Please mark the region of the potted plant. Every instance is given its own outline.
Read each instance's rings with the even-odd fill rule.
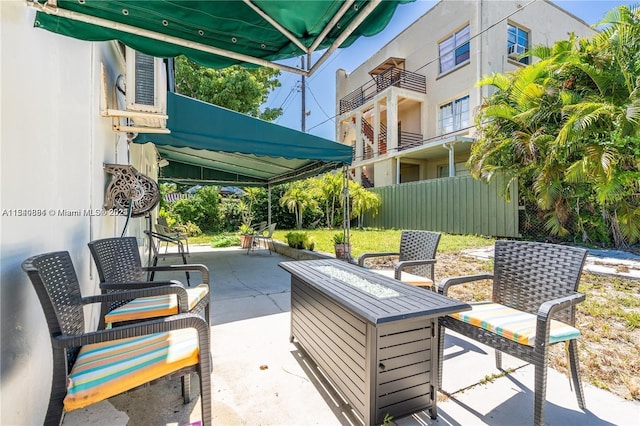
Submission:
[[[251,224],[244,223],[240,226],[239,230],[240,236],[240,243],[242,248],[248,248],[251,243],[252,234],[254,233],[254,229],[249,225]]]
[[[345,233],[337,233],[333,235],[334,247],[336,258],[342,260],[350,260],[350,244],[346,243]]]
[[[237,209],[239,210],[241,218],[241,224],[239,228],[240,239],[240,243],[242,248],[248,248],[251,243],[251,239],[253,234],[255,233],[255,229],[251,226],[253,218],[252,209],[252,201],[250,198],[247,203],[245,200],[240,200],[237,204]]]

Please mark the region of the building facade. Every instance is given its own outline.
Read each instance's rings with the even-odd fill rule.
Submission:
[[[336,140],[353,147],[352,177],[366,187],[377,187],[468,174],[466,164],[474,136],[474,113],[488,94],[489,88],[475,86],[483,76],[517,70],[534,60],[525,54],[533,45],[549,45],[574,33],[578,36],[591,36],[596,32],[585,22],[546,0],[526,3],[515,1],[474,1],[442,0],[364,63],[350,73],[341,69],[336,72]]]

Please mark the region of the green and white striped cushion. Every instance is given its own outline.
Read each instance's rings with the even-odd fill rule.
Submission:
[[[111,397],[186,367],[197,364],[199,351],[197,333],[195,329],[182,329],[175,331],[151,334],[147,336],[130,338],[83,346],[69,376],[64,406],[66,411],[78,409]]]
[[[113,310],[105,315],[105,322],[109,324],[126,321],[161,317],[178,314],[178,309],[177,296],[173,294],[168,295],[138,298]],[[205,284],[201,284],[193,288],[187,288],[189,311],[201,300],[209,295],[209,287]]]
[[[495,303],[487,302],[471,303],[472,310],[453,314],[450,316],[457,319],[495,333],[508,339],[530,346],[534,346],[536,330],[536,317],[535,315],[524,312]],[[573,327],[557,320],[551,320],[549,343],[555,343],[580,337],[580,331]]]

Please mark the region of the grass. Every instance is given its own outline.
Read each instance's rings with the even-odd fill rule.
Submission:
[[[399,247],[401,231],[395,230],[351,229],[350,234],[351,252],[352,256],[356,257],[365,252],[380,252],[397,251]],[[468,248],[480,247],[494,244],[494,239],[477,236],[468,236],[443,234],[440,241],[438,249],[438,253],[446,253]],[[330,253],[334,253],[333,235],[342,231],[338,229],[315,229],[305,231],[309,234],[315,243],[315,251]],[[273,239],[285,241],[284,236],[289,230],[275,230]]]
[[[401,230],[397,230],[351,229],[350,234],[352,256],[356,257],[361,254],[366,252],[397,251],[399,246]],[[493,244],[494,239],[480,236],[442,234],[437,253],[447,253],[469,248],[488,246]],[[309,234],[315,243],[315,251],[334,253],[333,235],[343,232],[339,229],[315,229],[313,230],[302,230]],[[230,232],[225,234],[203,234],[193,237],[189,237],[189,244],[204,244],[222,247],[219,241],[228,241],[230,245],[239,245],[238,235]],[[286,241],[285,235],[292,230],[282,230],[276,229],[273,236],[275,240]]]
[[[577,306],[576,325],[582,334],[578,342],[581,371],[583,382],[592,384],[627,399],[640,401],[640,302],[640,288],[638,281],[617,277],[604,276],[583,272],[578,290],[587,295],[586,301]],[[448,277],[489,272],[493,270],[493,262],[468,256],[462,250],[473,248],[493,246],[495,239],[478,236],[466,236],[443,234],[438,248],[435,274],[436,282]],[[353,229],[349,234],[354,258],[365,252],[398,251],[401,230],[361,230]],[[485,281],[457,286],[451,289],[450,296],[466,302],[488,300],[490,295],[490,282]],[[333,235],[341,230],[316,229],[307,231],[315,243],[315,250],[333,254]],[[550,349],[550,367],[568,375],[564,345],[552,345]],[[211,243],[215,236],[205,235],[189,239],[190,244]],[[274,239],[283,241],[288,230],[275,230]]]

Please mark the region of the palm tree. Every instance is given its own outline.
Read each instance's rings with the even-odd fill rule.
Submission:
[[[315,197],[323,207],[327,227],[331,228],[334,226],[336,210],[340,203],[340,199],[342,192],[343,178],[341,173],[334,172],[332,173],[327,173],[318,178],[313,178],[309,179]]]
[[[379,195],[367,190],[357,183],[349,180],[349,192],[351,200],[351,213],[352,217],[357,217],[358,220],[357,227],[362,229],[363,218],[365,213],[371,211],[375,217],[381,204],[381,199]]]
[[[609,236],[618,247],[640,240],[640,87],[640,15],[637,7],[620,6],[607,14],[601,23],[608,25],[602,32],[590,39],[580,39],[572,36],[549,47],[536,47],[529,52],[541,61],[510,74],[490,76],[477,84],[494,86],[497,90],[485,101],[476,119],[481,138],[473,146],[469,164],[475,178],[491,179],[497,171],[507,175],[507,186],[519,182],[521,193],[532,198],[546,215],[546,227],[553,235],[565,235],[569,232],[568,223],[574,223],[575,231],[608,227]],[[588,218],[584,215],[585,210],[591,212]]]
[[[303,215],[306,210],[317,206],[317,202],[313,197],[308,184],[304,181],[294,181],[289,187],[280,199],[280,205],[288,208],[289,211],[295,214],[296,220],[296,229],[302,229],[302,221]]]

